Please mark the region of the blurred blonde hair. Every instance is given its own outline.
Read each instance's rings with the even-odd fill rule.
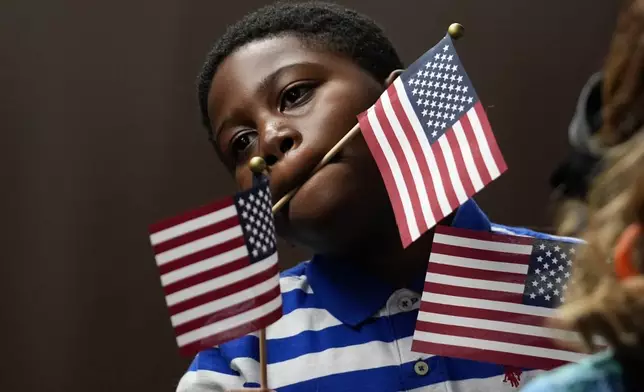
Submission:
[[[590,351],[594,350],[593,336],[601,336],[614,347],[644,354],[644,275],[637,276],[624,281],[618,281],[613,268],[612,257],[616,241],[626,227],[633,223],[644,224],[644,0],[627,0],[622,7],[603,71],[604,77],[602,88],[602,127],[598,133],[596,143],[603,151],[603,172],[592,185],[587,204],[572,200],[564,203],[558,225],[560,234],[569,235],[582,233],[582,237],[587,243],[580,251],[573,267],[572,284],[566,295],[568,304],[560,308],[557,323],[561,326],[581,332],[585,346]],[[640,238],[634,250],[634,260],[638,269],[644,274],[644,238]]]
[[[602,127],[592,141],[593,148],[597,153],[601,153],[628,140],[644,126],[644,0],[625,0],[622,4],[614,33],[602,72],[603,76],[602,89]],[[582,228],[586,226],[588,218],[587,204],[584,200],[574,199],[556,201],[555,223],[560,234],[570,236],[578,236]]]
[[[644,335],[644,275],[637,276],[624,281],[618,281],[611,262],[616,241],[626,227],[633,223],[644,224],[644,128],[628,141],[609,150],[606,158],[607,168],[597,179],[589,195],[588,218],[587,226],[582,237],[587,242],[579,251],[573,267],[572,284],[566,295],[568,304],[560,308],[558,322],[564,327],[581,332],[586,348],[590,351],[594,350],[593,336],[601,336],[613,346],[623,349],[631,349],[642,350],[642,339]],[[640,238],[634,253],[635,267],[644,274],[644,238]]]
[[[598,139],[599,144],[605,146],[614,146],[627,140],[640,128],[644,125],[644,0],[627,0],[622,6],[603,70],[602,99],[602,114],[603,126],[599,132]]]

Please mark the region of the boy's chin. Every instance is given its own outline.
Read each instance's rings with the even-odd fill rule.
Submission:
[[[329,164],[307,180],[285,207],[284,211],[276,215],[276,223],[281,235],[318,253],[337,252],[344,252],[346,248],[358,246],[368,241],[377,231],[385,228],[389,222],[395,226],[384,184],[380,181],[379,174],[375,168],[363,165],[352,165],[357,162],[346,159],[340,162]]]
[[[352,192],[348,194],[321,191],[309,194],[303,193],[296,195],[286,207],[285,215],[277,217],[278,229],[293,241],[310,249],[317,253],[342,252],[361,244],[369,237],[377,226],[383,223],[369,201],[365,201],[358,192]]]

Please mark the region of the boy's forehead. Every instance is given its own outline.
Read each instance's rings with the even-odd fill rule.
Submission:
[[[256,40],[246,44],[236,50],[223,61],[214,76],[215,81],[219,73],[228,76],[243,76],[243,79],[248,81],[264,79],[268,75],[283,67],[304,62],[324,62],[325,58],[323,51],[313,49],[310,45],[306,45],[303,41],[294,36],[286,35]]]
[[[308,45],[303,41],[295,36],[285,35],[253,41],[241,47],[228,56],[221,64],[214,75],[209,96],[209,106],[222,104],[221,100],[227,96],[226,92],[233,90],[240,93],[256,94],[255,90],[264,85],[271,76],[280,70],[302,64],[334,67],[337,63],[338,55],[324,50],[316,45]]]

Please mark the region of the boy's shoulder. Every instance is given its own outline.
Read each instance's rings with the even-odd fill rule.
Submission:
[[[304,291],[306,293],[311,293],[310,285],[307,278],[307,268],[311,261],[309,259],[298,263],[292,267],[281,271],[280,274],[280,288],[283,295],[294,290]]]
[[[305,260],[298,263],[292,267],[284,270],[280,274],[280,278],[301,279],[305,279],[306,269],[311,260]]]
[[[549,240],[573,243],[582,243],[582,240],[574,237],[561,236],[540,232],[530,229],[524,227],[512,226],[495,223],[491,223],[491,231],[498,234],[516,235],[521,236],[531,237],[539,239]]]

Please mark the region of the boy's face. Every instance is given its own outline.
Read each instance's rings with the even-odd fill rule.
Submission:
[[[376,233],[391,230],[397,234],[387,194],[376,165],[362,136],[358,136],[343,149],[332,162],[310,177],[311,171],[322,158],[357,122],[356,115],[375,103],[385,86],[349,59],[322,49],[313,49],[294,36],[287,35],[249,43],[225,59],[214,76],[208,102],[209,115],[216,143],[223,161],[233,173],[241,189],[250,188],[253,176],[247,162],[254,156],[262,156],[268,163],[274,203],[296,186],[303,186],[275,218],[281,236],[319,252],[341,252]]]

